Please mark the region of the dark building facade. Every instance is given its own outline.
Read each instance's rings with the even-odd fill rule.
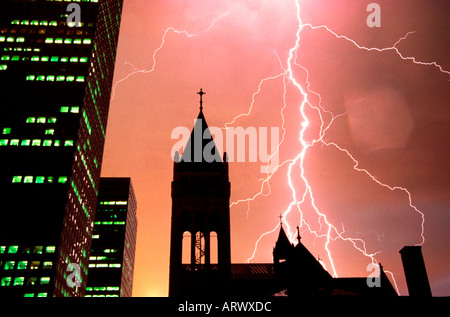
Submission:
[[[90,258],[86,291],[86,297],[131,297],[132,293],[137,227],[137,204],[132,183],[130,178],[101,178],[100,182],[98,200],[93,232],[93,238]]]
[[[195,296],[226,293],[229,286],[231,270],[230,229],[229,201],[230,195],[230,184],[228,174],[228,166],[225,153],[222,160],[216,148],[203,113],[202,100],[203,91],[200,89],[200,111],[189,139],[181,157],[177,153],[174,159],[174,166],[172,186],[172,208],[171,231],[170,260],[169,295],[173,297],[191,295]],[[183,251],[188,253],[188,260],[183,264]],[[217,250],[217,256],[212,256],[212,250]]]
[[[0,4],[0,182],[2,201],[0,227],[0,290],[2,294],[32,297],[61,296],[83,296],[86,282],[93,224],[96,207],[111,90],[123,0],[93,0],[79,2],[80,24],[69,24],[68,2],[37,0],[3,0]],[[73,286],[67,279],[78,282]]]
[[[432,295],[424,260],[423,258],[421,246],[404,246],[400,251],[402,261],[409,294],[410,296],[421,297],[431,297]]]

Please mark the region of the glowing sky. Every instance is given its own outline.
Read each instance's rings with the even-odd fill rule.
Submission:
[[[170,138],[173,129],[180,126],[191,128],[198,113],[198,89],[204,88],[204,114],[209,125],[222,128],[240,114],[232,126],[251,127],[280,127],[285,129],[285,136],[280,148],[279,161],[293,160],[302,150],[300,139],[302,93],[284,72],[291,65],[291,75],[307,94],[311,106],[322,106],[322,118],[326,126],[336,117],[323,139],[305,152],[303,173],[312,189],[315,205],[344,238],[364,239],[366,248],[385,269],[393,273],[400,294],[407,295],[407,290],[399,251],[403,246],[421,243],[421,214],[410,207],[407,192],[380,186],[366,174],[355,170],[353,160],[333,144],[347,150],[359,163],[358,168],[367,170],[382,183],[409,189],[412,204],[425,215],[423,252],[433,295],[450,295],[449,211],[450,199],[450,82],[448,1],[347,1],[341,0],[300,1],[300,21],[295,0],[222,0],[125,0],[115,72],[115,88],[110,108],[102,175],[131,177],[138,201],[138,227],[133,296],[168,296],[172,163],[170,152],[176,141]],[[288,181],[289,161],[275,173],[263,190],[253,201],[234,204],[231,208],[231,247],[233,263],[243,263],[253,255],[256,241],[262,233],[273,230],[279,222],[279,214],[284,213],[292,202],[293,193]],[[313,209],[308,195],[299,213],[296,203],[285,218],[292,235],[301,221],[302,242],[332,272],[325,237],[315,237],[309,229],[325,236],[328,228]],[[328,246],[337,276],[369,276],[366,268],[370,261],[348,241],[341,240],[333,233]],[[253,197],[260,191],[265,174],[260,173],[260,163],[237,163],[230,163],[231,203]],[[278,230],[261,238],[252,262],[272,262],[272,251]],[[321,122],[318,111],[305,104],[304,114],[310,122],[303,135],[306,141],[317,140]],[[381,28],[368,28],[366,6],[372,2],[379,2],[381,9]],[[298,163],[291,169],[291,185],[300,201],[305,190]],[[291,64],[287,63],[290,52],[294,54]],[[418,65],[413,61],[441,65]],[[379,50],[395,45],[397,49]],[[299,21],[304,26],[299,33]],[[355,246],[363,248],[360,240]],[[298,49],[293,51],[298,38]]]

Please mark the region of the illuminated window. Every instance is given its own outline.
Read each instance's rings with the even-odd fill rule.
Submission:
[[[27,81],[34,81],[35,80],[35,76],[33,75],[28,75],[26,78]]]
[[[46,261],[44,262],[43,263],[43,269],[51,269],[53,265],[54,264],[50,261]]]
[[[46,129],[45,131],[45,135],[54,135],[55,131],[54,129]]]
[[[46,79],[48,81],[55,81],[55,76],[53,75],[48,75]]]
[[[35,117],[28,117],[26,121],[26,123],[35,123],[36,119]]]
[[[75,39],[73,43],[76,44],[82,44],[82,40],[80,39]]]
[[[86,57],[80,57],[80,62],[88,62],[88,58]]]
[[[27,139],[25,139],[21,141],[21,146],[29,146],[31,142],[31,140]]]
[[[5,55],[1,57],[1,60],[3,61],[7,60],[5,61],[10,60],[10,56],[9,55]]]
[[[31,61],[39,61],[39,56],[32,56],[31,59]]]
[[[74,143],[73,140],[67,140],[64,142],[64,146],[73,146]]]
[[[69,107],[64,106],[60,108],[60,112],[63,113],[68,113],[69,111]]]
[[[36,80],[39,81],[45,81],[45,75],[40,75],[36,77]]]
[[[19,144],[19,140],[17,139],[12,139],[10,142],[10,146],[18,146]]]
[[[6,246],[0,246],[0,254],[4,254],[6,250]]]
[[[32,142],[32,146],[41,146],[41,140],[39,139],[34,139]]]
[[[18,37],[16,40],[16,42],[24,42],[25,40],[25,38],[23,37]]]
[[[22,176],[13,176],[12,183],[21,183],[22,179]]]
[[[0,146],[7,146],[9,142],[9,140],[7,139],[0,139]]]
[[[10,286],[11,281],[11,277],[3,277],[1,280],[1,281],[0,285],[3,286]]]
[[[53,176],[49,176],[47,179],[48,183],[53,183],[54,177]]]
[[[83,76],[77,76],[76,81],[79,82],[84,82],[85,81],[85,77]]]
[[[18,271],[19,270],[27,269],[28,261],[19,261],[17,267]]]
[[[62,44],[63,43],[63,39],[61,38],[56,38],[54,42],[56,44]]]
[[[70,62],[78,62],[78,57],[71,57],[70,60]]]
[[[64,62],[68,62],[68,57],[61,57],[61,60],[59,61]]]
[[[54,145],[56,147],[60,146],[60,140],[54,140],[53,146]]]
[[[18,246],[16,245],[11,245],[13,246],[9,246],[8,251],[8,253],[13,254],[17,253],[18,249]]]
[[[17,286],[22,286],[24,283],[24,277],[15,277],[14,282],[14,284],[12,285]]]
[[[75,80],[75,76],[67,76],[66,79],[67,81],[71,82]]]
[[[64,44],[71,44],[72,43],[72,39],[71,38],[67,38],[64,40]]]
[[[63,76],[59,75],[58,77],[57,75],[57,81],[65,81],[65,76]]]
[[[43,184],[45,180],[45,177],[43,176],[38,176],[37,175],[36,180],[35,182],[39,184]]]
[[[47,297],[47,293],[39,293],[38,292],[37,297]]]
[[[91,39],[89,38],[87,38],[83,40],[83,44],[91,44]]]
[[[52,117],[51,117],[47,119],[47,123],[56,123],[57,119],[58,118]]]
[[[38,117],[37,119],[37,123],[46,123],[46,117]]]
[[[43,246],[35,246],[33,249],[33,253],[38,254],[42,254],[43,250]]]
[[[73,113],[79,113],[79,107],[78,106],[76,107],[71,107],[71,108],[70,112]]]
[[[67,177],[63,176],[59,176],[61,177],[58,177],[58,183],[66,183],[67,181]]]
[[[3,134],[10,134],[11,132],[11,128],[7,127],[8,128],[3,128]]]
[[[35,177],[31,176],[25,176],[24,181],[24,183],[33,183],[33,178]]]
[[[47,246],[46,249],[46,253],[54,253],[56,248],[55,246]]]
[[[59,58],[58,56],[52,56],[50,60],[52,62],[58,62]]]
[[[42,56],[41,59],[42,62],[48,62],[49,60],[49,56]]]
[[[32,25],[36,25],[34,26],[39,25],[39,21],[37,20],[32,20],[30,24]]]
[[[34,293],[26,293],[25,292],[24,297],[28,298],[29,297],[34,297]]]
[[[0,70],[6,70],[7,69],[7,65],[2,64],[1,66],[0,64]]]
[[[45,43],[53,43],[53,38],[46,38],[45,41]]]
[[[52,140],[44,140],[43,142],[43,146],[46,147],[52,146]]]
[[[15,261],[6,261],[4,266],[4,270],[12,270],[14,269]]]
[[[51,283],[50,282],[50,277],[41,277],[40,280],[40,284],[44,284],[43,285]]]

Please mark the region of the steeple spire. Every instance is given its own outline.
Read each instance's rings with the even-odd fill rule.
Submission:
[[[202,96],[207,93],[203,92],[202,88],[201,87],[199,92],[196,93],[200,95],[200,108],[201,112],[203,108],[203,103]]]

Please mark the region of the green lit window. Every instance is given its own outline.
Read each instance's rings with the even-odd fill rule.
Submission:
[[[100,268],[107,268],[108,266],[108,264],[100,263],[95,265],[97,266],[95,267]]]
[[[39,139],[34,139],[32,142],[32,146],[41,146],[41,140]]]
[[[59,58],[58,56],[52,56],[50,59],[51,62],[58,62]]]
[[[46,129],[45,131],[45,135],[54,135],[55,131],[54,129]]]
[[[34,81],[35,80],[35,76],[33,75],[28,75],[26,78],[27,81]]]
[[[33,183],[33,181],[34,177],[32,176],[25,176],[24,181],[24,183]]]
[[[64,44],[71,44],[72,43],[72,39],[71,38],[67,38],[64,40]]]
[[[44,262],[43,263],[43,269],[51,269],[53,265],[54,264],[50,261],[46,261]]]
[[[21,24],[24,25],[29,25],[29,20],[22,20]]]
[[[52,140],[44,140],[43,142],[43,146],[46,147],[52,146]]]
[[[73,142],[74,144],[73,140],[67,140],[64,142],[64,146],[73,146]]]
[[[50,277],[41,277],[40,280],[40,284],[49,284],[50,282]]]
[[[45,75],[40,75],[36,77],[36,80],[39,81],[45,81]]]
[[[55,76],[53,75],[48,75],[46,79],[48,81],[55,81]]]
[[[66,183],[68,178],[64,176],[60,176],[59,178],[58,176],[58,183]]]
[[[38,176],[37,175],[36,180],[35,182],[39,184],[43,184],[45,180],[45,177],[43,176]]]
[[[70,60],[70,62],[78,62],[78,57],[71,57]]]
[[[68,113],[69,111],[69,107],[64,106],[60,108],[60,112],[63,113]]]
[[[19,61],[20,60],[20,56],[16,55],[14,56],[12,56],[11,60],[14,61]]]
[[[14,269],[15,261],[6,261],[4,266],[4,270],[12,270]]]
[[[31,140],[27,139],[25,139],[21,141],[21,146],[29,146],[31,142]]]
[[[89,38],[87,38],[83,40],[83,44],[91,44],[91,39]]]
[[[47,123],[56,123],[57,119],[56,117],[50,117],[49,119],[48,117]]]
[[[36,122],[36,118],[34,117],[28,117],[26,121],[26,123],[35,123]]]
[[[19,140],[17,139],[12,139],[10,142],[10,146],[18,146],[19,144]]]
[[[0,139],[0,146],[7,146],[9,142],[9,140],[7,139]]]
[[[113,225],[125,225],[125,221],[117,221],[113,223],[115,224]]]
[[[48,25],[48,21],[44,20],[43,19],[40,23],[40,25],[44,25],[47,26]]]
[[[96,264],[93,264],[91,263],[87,266],[90,268],[92,268],[96,266]]]
[[[42,254],[43,250],[43,246],[35,246],[33,249],[33,253],[38,254]]]
[[[54,140],[53,146],[54,145],[56,147],[60,146],[60,140]]]
[[[76,44],[82,44],[82,40],[80,39],[75,39],[73,43]]]
[[[62,44],[63,43],[63,39],[61,38],[56,38],[54,42],[56,44]]]
[[[58,25],[57,21],[50,21],[49,25],[52,26],[57,26]]]
[[[20,20],[14,20],[10,23],[14,25],[19,25],[20,24]]]
[[[47,246],[45,250],[46,250],[46,253],[54,253],[56,248],[55,246]]]
[[[9,127],[5,128],[3,128],[3,134],[10,134],[11,132],[11,128]]]
[[[5,55],[1,57],[1,60],[3,61],[7,60],[5,61],[10,60],[10,56],[9,55]]]
[[[63,62],[68,62],[69,58],[67,57],[61,57],[60,61]]]
[[[25,40],[25,38],[23,37],[18,37],[16,40],[16,42],[24,42]]]
[[[5,37],[4,36],[0,36],[0,42],[4,42],[5,41]]]
[[[8,37],[6,41],[9,42],[14,42],[14,37]]]
[[[48,62],[49,60],[49,56],[42,56],[41,59],[42,62]]]
[[[34,26],[39,25],[39,21],[37,20],[32,20],[30,24],[32,25],[36,25]]]
[[[67,76],[66,79],[67,81],[71,82],[75,80],[75,76]]]
[[[53,183],[54,177],[53,176],[49,176],[47,179],[48,183]]]
[[[12,285],[17,286],[22,286],[24,283],[24,277],[15,277],[14,282],[14,284]]]
[[[31,61],[39,61],[39,56],[32,56],[31,59]]]
[[[79,61],[82,62],[88,62],[88,58],[86,57],[80,57]]]
[[[79,82],[84,82],[85,81],[85,77],[83,76],[77,76],[76,81]]]
[[[107,291],[119,291],[119,287],[117,286],[113,286],[115,287],[109,286],[111,287],[107,287]]]
[[[71,107],[71,108],[70,112],[73,113],[79,113],[79,107],[78,106],[76,107]]]
[[[18,271],[19,270],[27,269],[28,261],[19,261],[17,267]]]
[[[10,286],[11,281],[11,277],[3,277],[1,280],[1,281],[0,285],[3,286]]]
[[[25,293],[24,296],[25,298],[34,297],[34,293]]]
[[[46,117],[38,117],[37,119],[37,123],[46,123]]]
[[[45,43],[53,43],[53,38],[46,38],[45,41]]]
[[[38,292],[37,297],[47,297],[47,293],[39,293]]]
[[[0,66],[0,70],[6,70],[7,69],[7,65],[3,64],[1,65]]]
[[[0,246],[0,254],[4,254],[6,250],[6,246]]]
[[[22,176],[13,176],[12,183],[21,183],[22,179]]]
[[[16,245],[11,245],[13,246],[9,246],[8,251],[8,253],[13,254],[14,254],[18,252],[18,246]]]
[[[65,81],[65,76],[60,76],[62,75],[58,76],[57,77],[57,81]]]

